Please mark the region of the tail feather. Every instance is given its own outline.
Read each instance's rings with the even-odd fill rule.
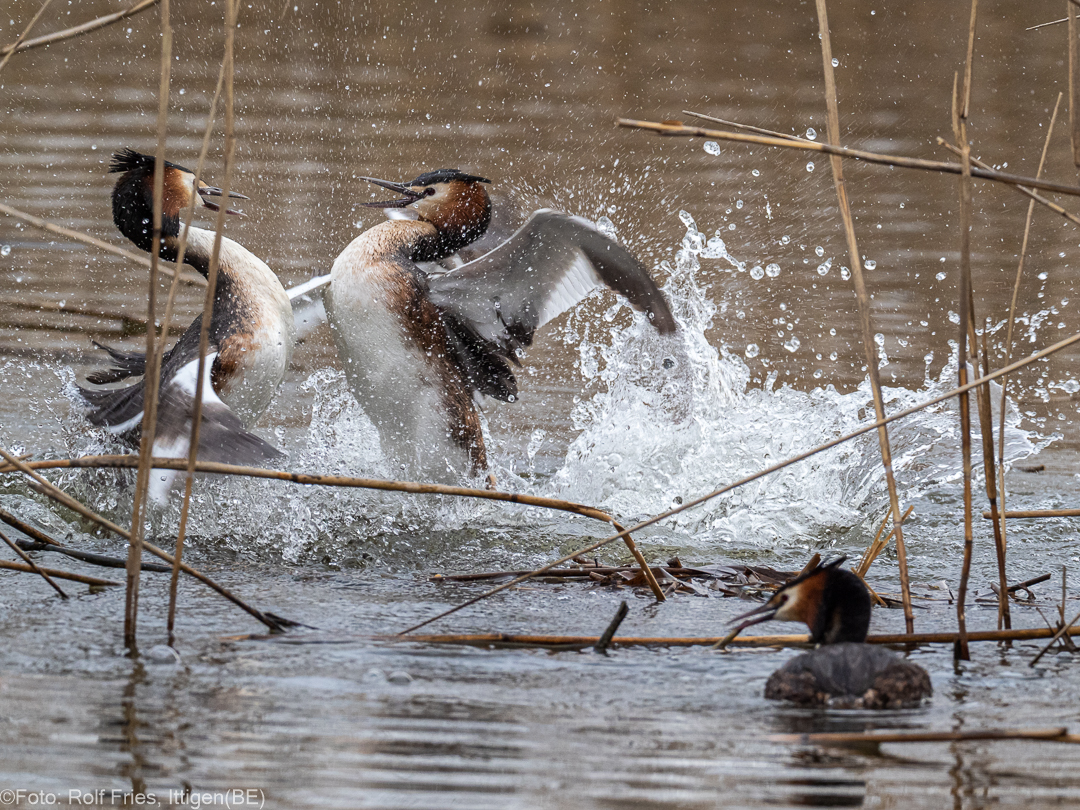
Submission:
[[[114,365],[108,369],[103,369],[90,373],[87,377],[88,382],[97,385],[103,385],[121,381],[134,376],[142,376],[145,372],[146,361],[144,353],[119,350],[97,342],[92,341],[96,347],[108,353]]]

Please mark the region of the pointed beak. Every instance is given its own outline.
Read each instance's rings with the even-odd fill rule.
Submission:
[[[728,623],[743,622],[733,630],[735,634],[750,626],[765,622],[773,619],[779,607],[774,605],[767,603],[748,612],[734,618]]]
[[[220,188],[208,186],[204,186],[198,189],[203,206],[215,212],[220,210],[220,205],[209,201],[207,197],[224,197],[224,193]],[[231,198],[247,200],[250,198],[242,194],[230,191],[227,197]],[[242,217],[245,216],[241,210],[226,209],[226,214],[238,216]]]
[[[410,187],[406,185],[369,177],[359,177],[361,179],[400,194],[404,195],[402,198],[388,201],[365,203],[361,204],[366,207],[383,208],[403,208],[421,199],[423,195],[415,191]]]

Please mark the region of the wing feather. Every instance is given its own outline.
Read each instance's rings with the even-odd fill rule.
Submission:
[[[550,210],[539,210],[507,241],[483,256],[442,275],[428,278],[430,298],[437,306],[468,324],[481,337],[509,357],[520,346],[530,344],[536,330],[581,301],[599,286],[605,285],[625,296],[637,308],[648,313],[659,332],[674,332],[675,322],[664,297],[643,266],[627,249],[600,233],[589,221]]]

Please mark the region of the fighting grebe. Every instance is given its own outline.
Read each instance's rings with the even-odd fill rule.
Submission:
[[[407,475],[448,482],[487,470],[486,452],[474,396],[481,394],[505,401],[514,401],[518,390],[511,366],[519,349],[530,344],[535,331],[604,284],[624,295],[636,308],[644,310],[660,333],[672,333],[677,326],[662,294],[639,261],[622,246],[598,232],[589,221],[550,210],[538,210],[510,239],[484,255],[445,273],[429,274],[418,263],[439,261],[482,237],[492,216],[486,180],[455,169],[426,172],[407,184],[360,178],[403,195],[397,200],[365,204],[381,208],[413,207],[417,220],[394,219],[365,231],[338,256],[332,268],[327,310],[350,387],[378,431],[384,454],[402,464]]]
[[[916,705],[933,694],[929,676],[923,668],[882,647],[865,643],[870,621],[871,601],[866,587],[857,575],[838,566],[846,559],[841,557],[795,578],[778,590],[766,604],[739,617],[733,621],[747,620],[738,629],[771,620],[800,621],[810,627],[810,641],[823,646],[793,658],[771,675],[766,685],[765,698],[792,701],[801,705],[827,705],[849,708],[890,709]]]
[[[281,383],[291,355],[295,331],[289,299],[274,273],[258,258],[231,239],[223,237],[206,365],[209,385],[205,384],[199,454],[201,460],[252,464],[282,455],[277,450],[245,430],[265,411]],[[201,314],[163,357],[154,455],[168,457],[187,456],[198,361]],[[114,154],[109,172],[121,174],[112,193],[114,223],[140,249],[150,252],[155,158],[127,149]],[[164,177],[161,258],[175,262],[178,253],[181,211],[197,201],[214,212],[220,207],[206,198],[223,196],[221,190],[194,181],[193,172],[166,161]],[[143,380],[118,389],[78,389],[89,405],[86,414],[90,421],[137,444],[143,412]],[[105,346],[115,367],[88,375],[88,382],[100,386],[144,374],[145,360],[143,353],[118,351]],[[183,261],[207,276],[215,232],[191,226]],[[153,490],[159,500],[167,491],[172,475],[160,470],[154,475]],[[248,199],[232,192],[228,196]]]

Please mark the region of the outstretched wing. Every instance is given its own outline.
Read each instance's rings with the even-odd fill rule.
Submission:
[[[450,315],[462,321],[503,354],[510,357],[519,346],[529,346],[537,329],[572,307],[602,284],[625,296],[633,306],[648,313],[654,326],[662,333],[674,332],[676,325],[665,298],[642,264],[625,248],[604,235],[585,219],[546,209],[537,211],[510,239],[487,254],[449,272],[428,278],[430,300]]]

